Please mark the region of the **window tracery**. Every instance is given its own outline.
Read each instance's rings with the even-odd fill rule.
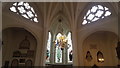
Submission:
[[[52,38],[51,33],[50,31],[48,34],[47,46],[46,57],[46,62],[50,62],[50,56],[51,44],[51,36]]]
[[[11,11],[20,15],[25,18],[37,23],[38,23],[38,20],[37,17],[38,19],[37,15],[34,10],[33,7],[30,6],[29,3],[21,1],[22,2],[18,2],[14,3],[10,8],[10,12]]]
[[[97,5],[95,6],[94,6],[90,9],[88,11],[84,17],[84,19],[82,23],[82,25],[86,25],[86,24],[94,22],[100,19],[102,19],[106,17],[111,15],[112,13],[108,10],[110,9],[101,5]]]

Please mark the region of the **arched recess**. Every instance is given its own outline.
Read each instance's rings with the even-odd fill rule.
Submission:
[[[36,37],[29,31],[23,28],[17,27],[10,27],[2,30],[3,40],[2,39],[3,43],[2,50],[3,50],[3,54],[2,58],[3,56],[3,60],[2,62],[4,67],[6,61],[10,61],[8,62],[11,63],[11,62],[13,59],[17,59],[19,60],[19,66],[21,66],[21,63],[24,64],[26,63],[24,62],[28,59],[31,59],[33,63],[33,65],[35,65],[36,59],[37,43],[38,45]],[[16,52],[17,51],[21,52],[19,54],[19,56],[15,56],[17,55],[13,52]],[[30,45],[28,46],[27,47],[27,49],[25,46],[25,48],[22,46],[21,48],[21,45]],[[26,39],[28,43],[29,42],[31,44],[26,44]],[[23,62],[20,62],[21,61],[23,60]],[[9,65],[10,67],[10,63]],[[23,43],[25,44],[22,44]]]
[[[117,56],[116,50],[118,39],[118,35],[112,32],[108,31],[97,31],[91,34],[85,38],[82,44],[83,54],[84,60],[83,58],[84,66],[93,66],[95,64],[98,66],[114,66],[118,65],[118,60],[116,56]],[[104,62],[101,63],[97,61],[97,52],[100,51],[103,53],[104,58]],[[91,61],[87,61],[85,57],[86,57],[87,50],[88,51],[90,51],[91,55],[93,58]]]
[[[62,62],[57,62],[57,59],[55,59],[59,57],[57,57],[58,55],[57,56],[58,53],[56,52],[59,52],[57,48],[56,42],[54,44],[53,41],[56,41],[58,42],[56,38],[56,36],[60,33],[62,34],[60,35],[65,35],[67,38],[67,35],[70,30],[70,25],[67,18],[66,17],[64,13],[64,12],[59,13],[58,11],[58,14],[57,14],[53,17],[51,21],[49,21],[49,23],[47,27],[48,27],[48,32],[49,30],[52,34],[52,39],[51,43],[52,41],[51,46],[51,55],[50,60],[52,60],[48,63],[45,64],[71,64],[66,60],[67,58],[67,54],[64,53],[67,53],[67,45],[62,52],[61,56],[62,54],[62,60],[61,58]],[[56,49],[55,46],[54,45],[56,45]],[[60,45],[59,43],[58,45]],[[47,47],[46,48],[47,50]]]
[[[79,46],[78,46],[79,49],[78,49],[79,51],[78,50],[79,54],[78,54],[80,58],[78,60],[84,61],[84,56],[81,56],[83,52],[82,52],[83,50],[82,49],[83,48],[83,43],[84,41],[89,36],[94,33],[99,31],[108,31],[109,32],[115,33],[118,36],[118,29],[116,24],[116,27],[111,24],[110,24],[111,26],[106,25],[104,26],[104,24],[103,25],[99,25],[99,27],[93,27],[91,26],[91,28],[86,28],[85,30],[84,29],[78,32],[78,34],[79,36],[78,36],[78,39],[79,41],[78,41]],[[83,63],[79,61],[79,65],[82,65],[83,67],[84,63]],[[109,24],[109,22],[107,22]],[[79,50],[81,48],[81,50]],[[81,51],[82,50],[82,51]]]

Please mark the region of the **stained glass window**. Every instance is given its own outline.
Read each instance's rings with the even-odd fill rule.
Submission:
[[[110,13],[109,8],[105,7],[101,5],[97,5],[95,6],[94,6],[89,10],[88,11],[84,17],[84,21],[83,19],[82,25],[83,25],[94,22],[100,19],[102,19],[106,17],[111,15],[111,11]]]
[[[68,54],[67,52],[68,58],[68,60],[67,58],[68,62],[68,63],[73,61],[73,56],[72,45],[71,32],[69,32],[67,37],[68,39],[68,52],[67,50]]]
[[[12,7],[10,7],[10,9],[11,11],[20,15],[27,19],[28,19],[34,22],[38,23],[37,15],[34,10],[33,7],[30,6],[29,3],[21,1],[22,2],[17,2],[12,5]]]
[[[55,53],[55,62],[58,63],[62,63],[62,51],[60,47],[58,42],[57,42],[59,37],[63,35],[60,33],[58,33],[56,37],[56,43],[55,48],[56,46]]]
[[[49,32],[48,35],[47,47],[46,56],[46,62],[50,62],[50,55],[51,43],[51,32]]]
[[[47,45],[46,59],[46,62],[52,63],[51,62],[55,64],[57,63],[58,64],[68,64],[73,62],[73,54],[72,49],[73,51],[72,45],[71,32],[69,32],[66,36],[65,34],[66,38],[64,39],[67,39],[65,46],[63,49],[61,48],[62,42],[61,43],[61,38],[63,38],[63,34],[59,33],[55,36],[55,42],[54,40],[52,47],[51,44],[52,40],[51,39],[51,33],[49,32],[48,40]]]

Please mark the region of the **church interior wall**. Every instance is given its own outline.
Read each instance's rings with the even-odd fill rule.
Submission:
[[[73,54],[76,54],[75,57],[73,57],[75,61],[74,60],[74,65],[79,66],[92,66],[94,64],[101,66],[103,65],[104,66],[108,65],[109,66],[117,66],[115,65],[120,64],[120,61],[117,60],[116,57],[115,49],[117,41],[116,40],[118,33],[118,20],[116,16],[115,17],[115,13],[114,15],[105,19],[101,21],[100,21],[85,25],[86,26],[81,26],[81,24],[82,19],[81,19],[77,22],[72,21],[68,27],[71,27],[70,31],[72,32],[72,38],[74,41],[72,42],[76,45],[73,45],[74,48],[72,49],[78,48],[73,52],[77,52]],[[18,27],[23,28],[27,30],[32,34],[35,36],[37,43],[36,47],[32,47],[30,48],[36,49],[36,56],[34,60],[35,60],[35,66],[41,66],[45,65],[45,53],[46,45],[47,33],[50,29],[49,27],[52,25],[46,17],[43,21],[44,16],[45,18],[44,14],[40,17],[41,19],[40,23],[36,23],[38,24],[29,21],[24,19],[25,18],[19,17],[13,13],[8,10],[4,9],[3,10],[5,11],[2,16],[3,18],[3,30],[9,27]],[[11,58],[13,57],[9,57],[14,52],[12,51],[17,50],[18,46],[18,42],[20,42],[25,34],[26,34],[30,35],[27,33],[15,32],[9,31],[9,32],[4,35],[6,35],[5,39],[7,39],[9,42],[8,41],[6,45],[4,45],[7,49],[3,55],[9,55],[9,56],[5,56],[3,60],[3,65],[5,60],[5,59],[10,61],[12,60]],[[105,59],[105,62],[101,63],[98,63],[96,60],[96,52],[100,50],[103,54]],[[86,53],[89,49],[93,57],[93,60],[90,62],[86,61],[85,57]],[[91,44],[93,44],[97,45],[97,49],[91,49],[89,48]],[[104,33],[100,34],[95,32],[99,31],[103,32],[106,31],[110,31],[105,33],[106,36],[104,38]],[[31,44],[32,42],[34,46],[35,44],[32,40],[34,41],[31,37]],[[108,33],[110,32],[114,32],[112,33]],[[7,36],[10,38],[6,38]],[[16,34],[16,36],[13,35]],[[9,45],[9,46],[7,45],[8,43]],[[8,7],[3,7],[6,8]],[[80,26],[78,26],[79,24]],[[112,52],[112,56],[111,54]],[[76,33],[73,33],[74,32]],[[15,39],[17,40],[14,40]],[[13,47],[15,48],[12,48]],[[76,57],[78,58],[75,58]],[[111,59],[112,58],[114,59]]]

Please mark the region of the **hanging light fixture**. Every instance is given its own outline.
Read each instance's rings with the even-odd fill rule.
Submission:
[[[67,45],[67,40],[68,42],[66,35],[62,35],[58,37],[57,37],[55,41],[54,42],[55,45],[60,47],[62,51],[63,49],[64,51],[64,49]]]
[[[104,61],[103,53],[100,51],[98,51],[97,56],[97,61],[103,63],[101,62],[105,62]]]

